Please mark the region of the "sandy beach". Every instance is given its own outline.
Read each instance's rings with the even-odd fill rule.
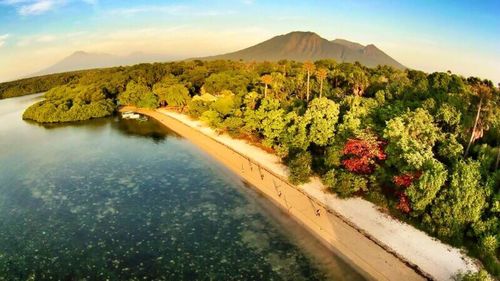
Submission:
[[[220,135],[200,122],[191,120],[188,116],[164,109],[152,110],[124,107],[121,111],[134,111],[152,117],[198,146],[230,169],[287,212],[326,245],[353,265],[368,278],[378,280],[422,280],[426,279],[449,280],[459,272],[478,270],[474,260],[461,253],[460,249],[454,248],[435,239],[407,224],[394,219],[379,211],[375,205],[360,198],[340,199],[333,194],[324,191],[324,187],[318,178],[312,178],[310,183],[298,186],[291,185],[287,180],[287,167],[280,163],[280,158],[242,140],[234,139],[224,134]]]

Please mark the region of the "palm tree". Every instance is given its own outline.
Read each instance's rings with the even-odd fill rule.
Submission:
[[[284,76],[287,76],[287,65],[289,64],[287,60],[280,60],[279,62],[278,60],[278,65],[282,67],[282,71]]]
[[[315,69],[315,64],[310,61],[306,61],[303,66],[304,68],[307,72],[307,80],[306,93],[306,97],[307,101],[309,101],[310,91],[310,77],[312,73],[313,73]]]
[[[352,93],[357,96],[362,96],[364,92],[365,87],[368,85],[368,79],[366,75],[362,69],[358,67],[355,67],[347,76],[348,84],[350,85]]]
[[[325,68],[321,68],[317,70],[316,75],[320,83],[320,98],[322,97],[323,83],[327,76],[328,72]]]
[[[261,82],[264,83],[265,87],[264,93],[264,97],[267,97],[267,93],[268,85],[272,83],[273,81],[272,76],[268,74],[261,76]]]

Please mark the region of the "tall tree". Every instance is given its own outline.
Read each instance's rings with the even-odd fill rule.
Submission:
[[[321,68],[317,70],[316,75],[320,83],[320,98],[322,97],[323,83],[327,76],[328,72],[325,68]]]
[[[261,82],[264,83],[265,86],[264,91],[264,96],[266,99],[267,95],[268,85],[272,83],[273,81],[272,76],[268,74],[261,76]]]
[[[483,136],[484,127],[483,121],[481,117],[481,112],[485,103],[491,96],[491,89],[487,86],[482,83],[477,84],[473,86],[473,91],[479,99],[477,108],[476,115],[468,144],[464,154],[465,158],[468,154],[471,146],[473,142]]]
[[[310,93],[310,77],[313,72],[314,74],[315,67],[314,63],[313,63],[310,61],[306,61],[303,66],[306,71],[307,75],[307,79],[306,94],[306,100],[309,101]]]

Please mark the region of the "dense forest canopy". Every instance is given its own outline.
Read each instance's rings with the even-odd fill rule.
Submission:
[[[75,72],[71,72],[55,74],[22,79],[14,81],[8,82],[0,83],[0,99],[25,95],[44,92],[56,86],[64,85],[73,81],[78,80],[85,71],[77,71]]]
[[[170,106],[202,120],[217,130],[255,142],[280,156],[290,169],[290,180],[295,183],[307,182],[311,175],[319,175],[327,187],[343,197],[362,196],[395,215],[454,245],[465,245],[473,255],[478,256],[492,274],[499,276],[500,210],[500,109],[499,90],[491,81],[439,72],[429,74],[414,70],[399,70],[384,66],[368,68],[356,63],[340,63],[330,60],[303,63],[285,60],[277,62],[195,61],[147,64],[47,76],[0,84],[1,98],[49,90],[45,100],[29,108],[23,117],[43,122],[81,120],[113,114],[116,106],[129,105],[151,108]]]

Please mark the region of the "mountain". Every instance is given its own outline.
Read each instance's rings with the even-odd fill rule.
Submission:
[[[295,60],[299,61],[325,59],[333,59],[339,62],[353,62],[358,61],[362,64],[370,67],[374,67],[378,65],[389,65],[403,70],[405,67],[372,44],[365,46],[358,43],[352,42],[342,39],[337,39],[329,41],[312,32],[292,32],[287,34],[277,36],[258,44],[242,50],[226,54],[202,58],[201,59],[213,60],[214,59],[251,60],[262,61],[264,60],[275,61],[282,59]],[[158,54],[147,54],[139,52],[132,53],[126,56],[119,56],[103,53],[92,53],[81,51],[77,51],[51,66],[30,75],[27,77],[78,70],[107,67],[131,65],[141,63],[162,62],[176,60],[181,58]]]
[[[225,54],[202,58],[210,60],[216,59],[249,60],[264,61],[262,60],[275,61],[283,59],[302,61],[308,60],[329,59],[333,59],[339,62],[353,62],[358,61],[362,64],[369,67],[374,67],[378,65],[388,65],[400,69],[407,68],[395,60],[372,44],[364,46],[358,43],[352,42],[342,39],[337,39],[329,41],[312,32],[300,32],[296,31],[284,35],[280,35],[258,44],[235,52]]]
[[[177,58],[165,55],[153,54],[146,54],[139,52],[132,53],[126,56],[119,56],[102,53],[90,53],[82,51],[77,51],[51,66],[28,76],[38,76],[48,74],[79,70],[108,67],[131,65],[141,63],[161,62],[170,61]]]

